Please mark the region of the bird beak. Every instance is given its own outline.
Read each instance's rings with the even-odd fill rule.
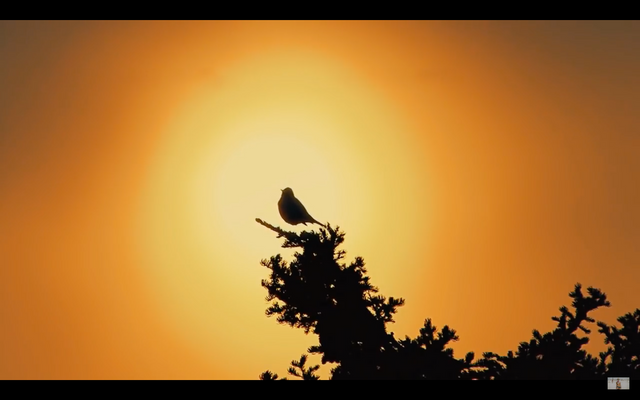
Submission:
[[[282,193],[284,190],[285,189],[281,189]]]

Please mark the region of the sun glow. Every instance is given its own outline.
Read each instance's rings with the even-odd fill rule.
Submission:
[[[361,237],[361,241],[372,240],[377,222],[372,216],[378,207],[376,179],[398,168],[407,168],[403,163],[385,164],[383,155],[398,152],[397,141],[386,144],[375,138],[380,131],[399,132],[384,104],[375,98],[375,93],[345,68],[320,57],[296,53],[267,55],[231,67],[218,79],[198,88],[176,113],[167,129],[165,142],[157,149],[155,166],[150,170],[146,194],[141,205],[145,218],[141,222],[141,255],[152,270],[159,296],[167,303],[158,309],[173,310],[165,315],[174,327],[183,327],[183,332],[195,346],[219,347],[210,337],[232,341],[243,340],[237,333],[269,329],[270,320],[245,319],[242,315],[263,315],[265,294],[257,283],[267,275],[257,261],[276,253],[273,237],[255,222],[255,217],[296,231],[310,227],[290,227],[280,220],[276,205],[282,188],[290,187],[316,219],[349,229]],[[232,309],[216,308],[227,324],[233,325],[235,330],[223,331],[212,315],[211,305],[224,300],[234,304]],[[357,249],[359,243],[355,240],[350,243]]]
[[[459,331],[461,340],[453,345],[458,358],[468,351],[506,353],[536,329],[553,329],[552,313],[568,301],[566,293],[577,282],[601,288],[609,295],[614,306],[593,316],[608,323],[637,306],[639,201],[638,115],[637,29],[629,24],[514,21],[1,21],[0,30],[0,184],[0,377],[11,379],[255,379],[265,368],[286,376],[286,368],[318,339],[264,317],[266,292],[259,283],[269,275],[259,260],[281,253],[285,261],[292,261],[292,249],[282,249],[277,235],[255,222],[255,217],[296,232],[318,226],[289,226],[276,211],[281,188],[290,186],[314,218],[346,231],[345,263],[362,255],[372,282],[384,296],[404,297],[407,302],[388,329],[398,337],[415,336],[426,318]],[[590,343],[595,352],[605,350],[598,334]]]

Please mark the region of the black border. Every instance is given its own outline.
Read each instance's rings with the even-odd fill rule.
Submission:
[[[106,3],[74,3],[46,2],[35,6],[30,3],[20,2],[6,3],[3,12],[3,19],[24,20],[223,20],[235,19],[240,20],[292,20],[323,20],[327,19],[352,20],[578,20],[639,20],[640,13],[632,13],[632,3],[585,3],[561,6],[556,3],[533,2],[529,3],[479,2],[410,2],[401,3],[384,1],[375,3],[354,3],[349,5],[341,4],[337,7],[331,3],[292,3],[288,4],[268,2],[241,3],[235,2],[201,2],[197,3],[177,2],[160,2],[152,4],[139,4],[110,2]]]
[[[466,380],[399,380],[333,381],[321,380],[317,382],[345,382],[349,385],[359,385],[364,384],[377,392],[378,385],[382,384],[386,385],[395,382],[409,383],[414,382],[421,387],[427,386],[431,389],[441,389],[445,392],[463,390],[522,390],[534,392],[552,390],[567,390],[573,393],[587,391],[591,393],[595,391],[617,391],[608,389],[607,377],[598,379],[580,380],[481,380],[474,381]],[[155,382],[167,384],[184,382],[205,383],[219,382],[221,384],[240,385],[247,388],[256,384],[260,387],[264,385],[280,385],[276,382],[263,382],[257,378],[252,380],[219,380],[215,379],[207,380],[166,380],[160,379],[140,380],[136,379],[128,380],[93,379],[87,380],[61,379],[32,379],[0,379],[4,384],[19,384],[23,382],[39,382],[43,384],[58,382],[62,383],[67,382],[72,383],[77,382],[96,383]],[[640,379],[630,379],[630,390],[617,390],[623,392],[634,392],[640,389]],[[288,377],[288,381],[302,381],[301,379]],[[317,386],[320,383],[309,383]]]

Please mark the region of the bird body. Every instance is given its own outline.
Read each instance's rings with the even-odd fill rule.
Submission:
[[[281,198],[278,202],[279,212],[284,221],[292,225],[302,224],[307,225],[307,223],[315,223],[324,227],[325,226],[313,218],[307,211],[303,204],[295,197],[291,188],[286,188],[282,190]]]

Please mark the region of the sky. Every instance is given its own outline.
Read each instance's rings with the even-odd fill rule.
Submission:
[[[613,324],[618,316],[640,307],[640,293],[634,288],[640,280],[640,48],[640,23],[629,21],[0,21],[0,364],[1,379],[255,379],[267,368],[285,376],[287,366],[318,339],[265,317],[266,291],[259,284],[269,274],[259,261],[279,253],[292,258],[272,232],[257,224],[255,218],[299,232],[304,228],[285,225],[276,210],[281,188],[290,187],[315,218],[346,231],[347,262],[362,255],[373,283],[384,295],[406,299],[390,329],[397,337],[416,336],[426,317],[457,330],[460,340],[453,345],[457,358],[469,351],[506,353],[531,338],[531,329],[552,330],[559,306],[571,304],[568,294],[577,282],[604,290],[613,306],[593,313],[594,318]],[[597,333],[588,348],[595,352],[605,347]]]

